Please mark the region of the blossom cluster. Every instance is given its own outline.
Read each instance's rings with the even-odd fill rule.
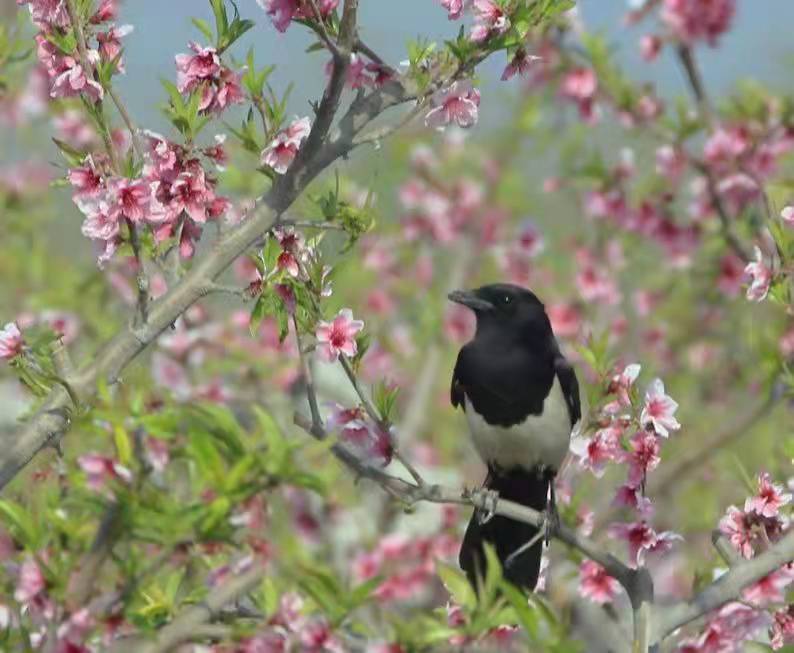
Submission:
[[[175,58],[177,70],[177,87],[180,93],[189,94],[197,90],[201,93],[200,111],[221,113],[229,106],[242,103],[245,98],[240,81],[240,73],[233,71],[222,62],[216,48],[191,42],[189,46],[193,54],[178,54]]]
[[[788,562],[743,590],[741,597],[743,602],[731,602],[711,614],[700,635],[682,640],[678,649],[678,653],[705,653],[711,651],[723,651],[727,653],[742,650],[742,643],[768,629],[772,648],[776,650],[794,641],[794,623],[790,605],[785,605],[787,588],[794,583],[794,563]],[[752,558],[759,549],[777,540],[790,525],[790,518],[784,512],[792,501],[792,494],[785,491],[782,485],[773,483],[768,472],[758,475],[756,494],[746,499],[743,509],[731,505],[720,524],[720,529],[733,547],[745,558]]]
[[[28,5],[34,23],[41,31],[35,36],[38,58],[49,79],[51,98],[75,97],[81,95],[96,101],[104,98],[104,89],[95,76],[98,64],[113,64],[113,72],[124,73],[124,65],[121,55],[121,39],[131,32],[131,26],[106,25],[106,31],[99,31],[98,27],[114,20],[117,15],[117,0],[103,0],[95,12],[89,19],[87,27],[87,36],[96,39],[95,48],[87,37],[85,61],[81,61],[81,56],[75,45],[71,51],[64,51],[59,43],[64,44],[63,37],[72,30],[65,3],[61,0],[17,0],[17,5]]]
[[[659,465],[661,444],[671,431],[679,430],[680,424],[674,415],[679,405],[666,393],[662,379],[655,379],[648,385],[641,410],[635,404],[633,385],[641,372],[639,364],[630,364],[612,376],[606,392],[614,398],[602,407],[599,420],[600,428],[590,437],[578,433],[571,441],[571,450],[577,458],[580,468],[591,471],[597,478],[602,476],[608,463],[616,463],[628,466],[626,482],[619,487],[613,501],[614,505],[628,508],[636,512],[638,519],[633,522],[611,524],[608,530],[611,536],[626,541],[632,565],[643,565],[647,553],[665,553],[680,536],[668,531],[658,532],[648,523],[653,511],[651,500],[644,493],[647,475]],[[618,587],[604,578],[604,571],[590,565],[582,570],[583,579],[589,582],[583,585],[585,595],[601,602],[606,598],[606,589]]]
[[[192,257],[204,224],[222,216],[229,207],[229,201],[215,193],[216,180],[205,169],[199,157],[216,162],[225,160],[225,153],[220,145],[200,150],[190,150],[149,131],[146,136],[148,144],[143,172],[140,177],[133,179],[119,177],[113,173],[106,158],[100,155],[87,155],[81,166],[70,169],[68,178],[74,190],[73,200],[85,217],[82,229],[84,235],[97,243],[100,252],[98,260],[102,266],[110,259],[122,242],[125,223],[136,228],[150,228],[156,244],[178,236],[179,251],[184,258]]]

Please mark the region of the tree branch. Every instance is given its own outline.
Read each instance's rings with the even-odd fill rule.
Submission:
[[[121,330],[99,352],[91,363],[83,367],[75,376],[72,386],[77,396],[86,401],[95,394],[97,382],[101,377],[110,383],[116,382],[122,370],[195,302],[212,291],[215,279],[277,223],[280,216],[320,172],[355,148],[355,138],[371,121],[389,109],[414,97],[401,81],[394,80],[355,100],[341,119],[338,130],[325,142],[336,112],[346,76],[348,57],[345,62],[334,66],[334,72],[319,107],[313,129],[288,172],[277,180],[269,191],[255,202],[242,222],[222,236],[209,253],[201,259],[162,297],[150,304],[148,322]],[[17,430],[0,456],[0,490],[7,485],[41,449],[55,443],[69,427],[71,419],[71,400],[66,390],[59,386],[53,389],[36,412]],[[349,50],[355,36],[355,18],[358,0],[347,0],[340,33],[341,44]]]
[[[187,608],[177,615],[171,622],[159,629],[153,641],[146,643],[137,637],[120,640],[110,648],[110,653],[167,653],[182,643],[199,639],[216,639],[221,633],[215,629],[208,630],[205,625],[214,619],[224,606],[244,596],[255,589],[265,576],[264,566],[256,565],[251,569],[237,576],[230,578],[212,590],[202,602]]]
[[[794,559],[794,529],[790,529],[788,533],[766,551],[752,559],[739,562],[726,573],[703,590],[691,600],[666,608],[659,608],[657,623],[654,632],[654,640],[659,641],[680,627],[739,597],[742,590]]]

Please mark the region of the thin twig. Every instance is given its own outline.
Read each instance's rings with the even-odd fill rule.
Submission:
[[[143,151],[139,142],[138,132],[126,108],[111,85],[109,84],[106,89],[107,92],[117,109],[130,134],[132,146],[138,157],[143,158]]]
[[[311,413],[312,419],[313,428],[323,428],[322,418],[320,413],[312,373],[305,354],[303,347],[296,315],[292,314],[292,320],[298,352],[303,380],[306,386],[306,392]]]

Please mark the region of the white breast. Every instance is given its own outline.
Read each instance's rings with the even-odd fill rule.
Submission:
[[[474,409],[468,397],[465,398],[465,411],[473,443],[483,461],[487,463],[494,463],[506,469],[519,466],[529,469],[541,465],[558,470],[569,448],[571,429],[569,411],[556,375],[551,390],[544,402],[542,415],[529,415],[524,422],[508,427],[490,425]]]

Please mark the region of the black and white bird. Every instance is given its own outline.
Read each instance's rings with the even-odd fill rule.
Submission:
[[[459,351],[451,383],[451,403],[464,410],[474,446],[489,470],[483,488],[505,499],[520,503],[539,511],[546,511],[552,523],[557,519],[553,483],[556,474],[568,451],[571,434],[581,417],[578,381],[573,368],[561,353],[543,304],[527,289],[512,284],[493,284],[469,291],[453,291],[448,298],[469,308],[476,314],[476,336]],[[475,588],[477,576],[485,573],[484,542],[494,546],[502,565],[505,578],[516,586],[530,591],[534,589],[539,576],[543,543],[536,527],[498,515],[488,518],[475,512],[467,526],[458,561]]]

